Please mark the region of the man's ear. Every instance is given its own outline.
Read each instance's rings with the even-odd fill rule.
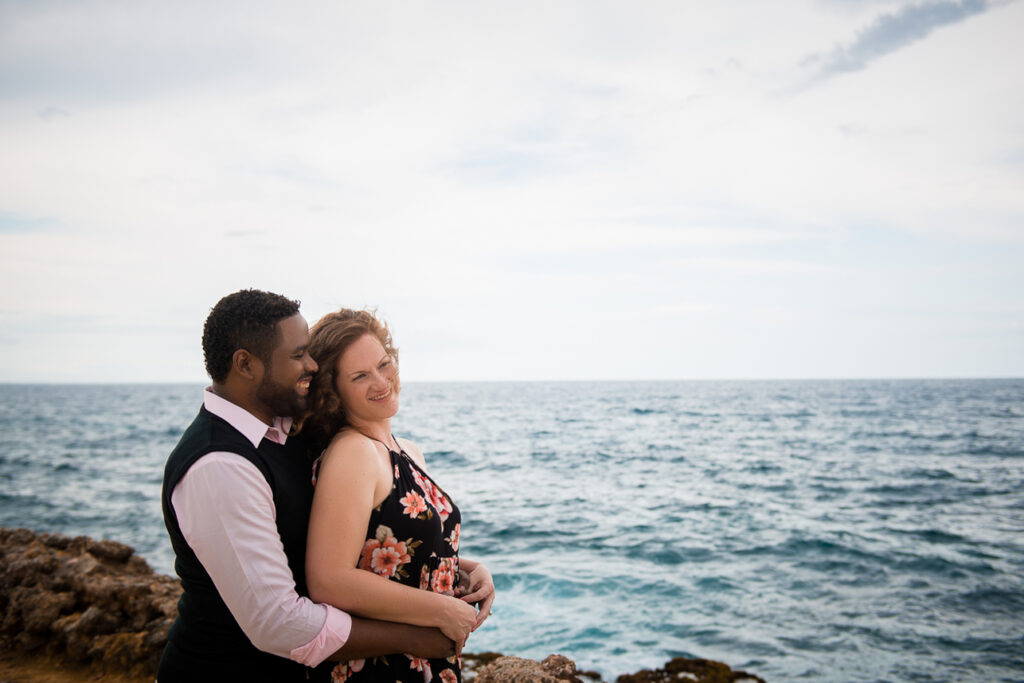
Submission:
[[[232,356],[232,368],[242,377],[251,381],[261,381],[264,369],[262,361],[255,355],[244,349],[237,349]]]

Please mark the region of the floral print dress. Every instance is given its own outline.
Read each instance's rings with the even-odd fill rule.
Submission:
[[[450,499],[404,451],[397,452],[389,448],[393,477],[393,487],[387,498],[371,512],[366,539],[358,563],[359,568],[419,589],[452,595],[458,580],[458,553],[461,517],[459,510]],[[456,657],[445,659],[421,659],[408,654],[385,656],[339,663],[332,671],[332,681],[426,683],[461,683],[461,664]]]

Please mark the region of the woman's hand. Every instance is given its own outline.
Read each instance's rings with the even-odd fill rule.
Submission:
[[[473,606],[455,598],[448,598],[445,602],[445,609],[443,615],[443,622],[440,626],[441,632],[455,643],[456,654],[460,655],[463,647],[470,634],[475,628],[477,617],[477,613]]]
[[[465,602],[477,605],[479,609],[473,629],[474,631],[490,616],[491,608],[495,598],[495,589],[492,577],[486,566],[478,562],[473,563],[463,562],[471,567],[468,574],[460,569],[459,583],[456,589],[456,596]]]

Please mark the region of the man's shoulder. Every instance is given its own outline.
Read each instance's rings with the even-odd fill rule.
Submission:
[[[244,458],[254,449],[241,433],[225,421],[201,407],[198,413],[186,429],[169,455],[166,466],[167,473],[180,468],[182,474],[200,458],[210,453],[217,452],[232,453]]]
[[[213,477],[217,479],[232,480],[240,475],[244,480],[254,477],[264,482],[267,477],[261,468],[250,458],[232,451],[210,451],[197,456],[193,459],[182,479],[192,477],[201,472],[204,477]]]
[[[248,443],[243,434],[237,429],[225,420],[201,406],[198,413],[183,433],[178,443],[179,447],[184,443],[208,440],[219,443],[229,443],[238,442],[243,445]]]

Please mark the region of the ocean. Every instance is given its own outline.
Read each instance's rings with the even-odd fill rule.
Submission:
[[[466,647],[536,658],[559,652],[612,681],[617,675],[658,666],[674,656],[710,657],[775,681],[1024,681],[1024,380],[405,383],[394,432],[420,444],[432,475],[462,507],[462,555],[487,562],[499,591],[493,614]],[[0,525],[115,539],[132,545],[159,572],[172,574],[172,553],[162,524],[159,499],[163,462],[201,402],[201,385],[0,385]]]

